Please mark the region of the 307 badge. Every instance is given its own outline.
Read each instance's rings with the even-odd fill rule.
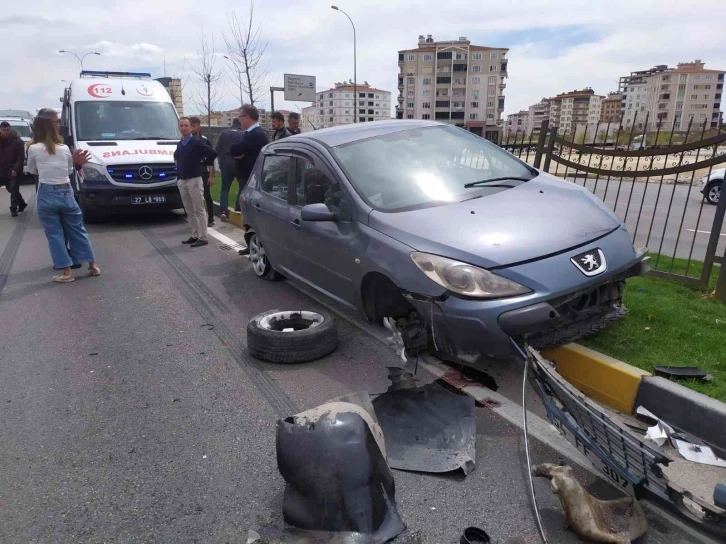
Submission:
[[[586,276],[590,277],[598,275],[606,271],[607,267],[606,259],[602,250],[598,248],[595,248],[575,256],[571,258],[571,262]]]

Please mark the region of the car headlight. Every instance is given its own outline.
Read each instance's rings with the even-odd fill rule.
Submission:
[[[83,176],[85,180],[94,182],[101,181],[107,181],[107,178],[105,174],[102,170],[100,166],[87,164],[82,167],[83,172]]]
[[[412,252],[411,257],[416,266],[433,281],[439,285],[458,294],[475,298],[500,298],[521,295],[531,292],[531,290],[519,284],[481,268],[468,264],[443,257],[419,252]]]

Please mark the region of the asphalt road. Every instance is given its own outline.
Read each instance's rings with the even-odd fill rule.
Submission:
[[[698,186],[677,185],[660,183],[660,178],[655,178],[646,183],[628,181],[613,177],[610,181],[578,178],[576,183],[585,186],[602,199],[625,223],[637,247],[648,247],[650,251],[668,256],[702,261],[705,257],[717,207],[704,202]],[[718,256],[723,256],[726,249],[726,221],[722,228],[718,249]]]
[[[257,362],[245,353],[245,325],[256,313],[275,308],[321,308],[289,282],[267,283],[255,278],[249,261],[214,244],[194,250],[179,244],[189,233],[181,216],[116,221],[89,228],[103,276],[93,279],[79,272],[76,283],[60,285],[50,282],[53,273],[43,232],[32,205],[21,218],[11,219],[7,211],[0,212],[0,407],[0,542],[246,542],[247,530],[269,523],[282,525],[281,505],[284,483],[277,470],[275,451],[275,421],[353,391],[383,392],[388,386],[386,367],[400,364],[391,349],[345,319],[338,319],[341,341],[336,353],[307,365],[277,366]],[[468,477],[394,471],[397,504],[407,528],[399,542],[455,543],[466,526],[486,527],[495,543],[521,533],[529,543],[539,542],[528,497],[522,431],[487,408],[477,408],[477,467]],[[578,542],[565,528],[561,507],[544,480],[535,483],[550,542]],[[699,541],[658,515],[651,512],[649,543],[686,543]],[[613,496],[615,490],[588,471],[576,468],[579,479],[600,497]],[[532,440],[534,462],[558,462],[562,456],[546,444]]]

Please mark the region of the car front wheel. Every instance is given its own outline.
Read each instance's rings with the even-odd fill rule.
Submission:
[[[275,281],[280,279],[280,275],[273,268],[263,244],[258,235],[255,232],[248,237],[247,241],[249,249],[249,258],[252,264],[253,270],[257,276],[268,281]]]
[[[719,180],[715,182],[712,182],[707,188],[705,192],[705,198],[708,203],[714,205],[718,204],[720,197],[722,187],[723,183],[723,180]]]

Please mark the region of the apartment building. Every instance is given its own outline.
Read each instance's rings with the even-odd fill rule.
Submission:
[[[184,111],[183,96],[181,79],[168,77],[156,78],[156,81],[160,82],[167,90],[179,116],[184,116]]]
[[[522,110],[517,113],[508,115],[503,136],[504,140],[514,140],[514,138],[523,138],[523,135],[529,135],[531,131],[529,110]]]
[[[660,122],[665,129],[675,128],[680,131],[687,130],[689,123],[699,127],[715,128],[719,125],[721,104],[726,70],[711,70],[705,68],[705,63],[698,59],[692,62],[678,63],[676,69],[661,65],[647,71],[634,73],[622,79],[622,109],[624,126],[634,126],[639,129],[656,130]]]
[[[560,133],[566,133],[575,131],[577,126],[597,123],[600,117],[602,101],[605,97],[595,94],[591,88],[586,88],[582,90],[576,90],[569,92],[560,94],[550,99],[550,125],[558,127]]]
[[[391,92],[376,88],[365,82],[359,83],[354,87],[352,82],[335,83],[335,88],[316,93],[316,105],[302,109],[305,118],[302,122],[308,130],[312,130],[312,124],[318,129],[353,123],[355,117],[359,123],[383,120],[389,120],[391,116]]]
[[[618,92],[611,92],[606,98],[602,100],[600,116],[600,121],[604,123],[616,123],[620,121],[622,110],[621,112],[622,95]]]
[[[533,135],[538,135],[541,128],[542,121],[550,118],[550,114],[551,104],[549,99],[543,98],[540,102],[529,107],[528,112],[528,124],[530,131]]]
[[[399,93],[396,114],[397,119],[433,119],[463,127],[479,135],[496,142],[501,140],[504,124],[502,118],[504,107],[508,60],[506,56],[508,49],[474,45],[465,37],[449,41],[435,41],[431,35],[419,35],[418,48],[398,51],[398,63],[399,67],[398,86]]]

